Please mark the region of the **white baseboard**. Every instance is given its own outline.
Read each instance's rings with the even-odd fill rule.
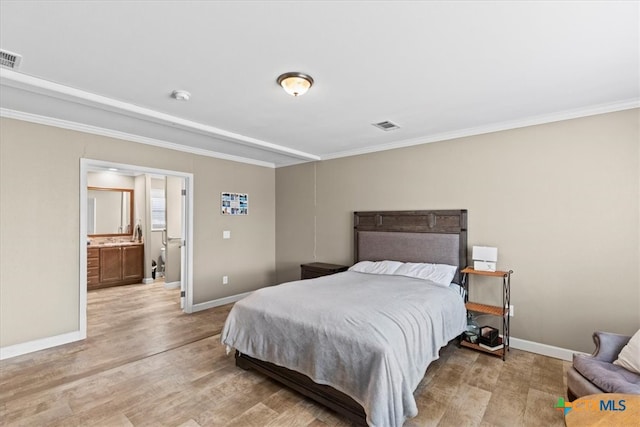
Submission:
[[[559,359],[572,362],[573,354],[577,353],[581,354],[585,354],[585,353],[539,343],[510,337],[509,343],[511,348]]]
[[[85,337],[81,335],[80,331],[75,331],[55,336],[48,337],[27,342],[3,347],[0,347],[0,360],[4,360],[10,358],[37,351],[85,339]]]
[[[154,279],[152,278],[144,278],[142,281],[143,284],[150,284],[154,283]]]
[[[69,343],[87,338],[80,335],[80,330],[68,333],[4,347],[0,347],[0,360],[6,359],[33,352]],[[586,354],[581,352],[548,345],[511,337],[510,344],[512,348],[559,359],[569,361],[571,361],[574,353]],[[243,293],[192,305],[192,312],[200,311],[238,301],[251,294],[252,292]]]
[[[0,360],[8,359],[14,357],[37,351],[46,349],[73,342],[85,339],[87,337],[81,335],[80,331],[75,331],[55,336],[48,337],[27,342],[3,347],[0,347]],[[219,306],[235,302],[251,294],[251,292],[248,292],[193,305],[192,312],[200,311]],[[178,288],[181,282],[173,282],[168,285],[176,283]]]
[[[181,283],[180,281],[176,281],[174,282],[165,282],[164,287],[166,289],[172,289],[179,288],[181,287]]]
[[[251,294],[253,292],[247,292],[245,293],[239,294],[214,300],[208,301],[204,303],[200,303],[192,305],[192,312],[196,312],[223,305],[238,301]]]

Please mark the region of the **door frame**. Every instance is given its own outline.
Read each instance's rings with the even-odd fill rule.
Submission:
[[[186,199],[184,205],[185,237],[186,243],[181,254],[181,262],[184,267],[181,271],[181,281],[185,284],[185,302],[183,312],[192,313],[193,307],[193,174],[177,171],[154,168],[85,158],[80,158],[80,175],[79,184],[80,188],[79,249],[79,280],[80,287],[79,294],[79,331],[82,339],[87,338],[87,252],[86,248],[87,236],[87,172],[96,169],[103,169],[113,168],[123,171],[136,172],[153,175],[161,175],[179,177],[185,179]]]

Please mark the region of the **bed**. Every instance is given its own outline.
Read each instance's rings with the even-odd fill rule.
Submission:
[[[245,369],[255,369],[332,409],[359,425],[386,426],[401,426],[407,418],[418,414],[413,392],[432,361],[438,358],[438,350],[460,334],[467,325],[463,299],[456,287],[414,276],[394,273],[422,267],[422,263],[454,266],[446,280],[460,283],[460,270],[466,266],[466,210],[440,210],[436,211],[383,211],[354,213],[354,266],[349,271],[319,278],[292,282],[261,289],[235,304],[225,324],[221,339],[228,349],[235,348],[236,365]],[[379,274],[372,274],[371,268],[386,270]]]

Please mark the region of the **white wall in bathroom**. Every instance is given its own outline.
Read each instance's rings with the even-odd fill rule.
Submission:
[[[157,262],[161,252],[161,248],[164,246],[162,242],[162,231],[151,231],[150,236],[151,237],[147,240],[147,244],[150,257]],[[151,189],[165,189],[165,178],[157,178],[151,177]]]
[[[134,177],[130,176],[117,174],[117,172],[87,172],[87,185],[93,187],[115,188],[128,189],[134,189]]]

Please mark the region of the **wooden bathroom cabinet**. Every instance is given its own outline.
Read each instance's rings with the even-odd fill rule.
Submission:
[[[88,289],[95,289],[137,283],[141,282],[144,276],[144,244],[127,244],[120,246],[114,246],[92,247],[88,247],[88,270],[87,283]]]

